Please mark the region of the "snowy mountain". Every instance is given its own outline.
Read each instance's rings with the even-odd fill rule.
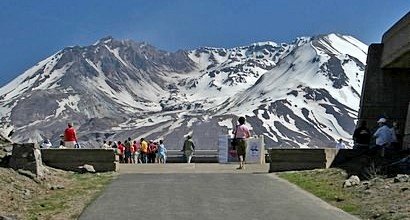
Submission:
[[[165,52],[148,44],[126,40],[116,40],[110,37],[104,38],[90,46],[82,47],[78,46],[65,48],[34,66],[0,89],[0,114],[2,130],[15,141],[40,141],[45,137],[57,142],[68,121],[72,121],[77,129],[83,145],[96,146],[101,139],[122,140],[128,137],[153,139],[164,138],[169,148],[180,149],[185,134],[192,134],[200,149],[215,149],[218,135],[229,133],[238,116],[246,115],[255,135],[264,135],[267,147],[320,147],[333,146],[335,139],[341,138],[349,140],[353,131],[358,108],[366,58],[367,46],[351,36],[331,34],[313,37],[301,37],[290,43],[262,42],[230,49],[205,47],[190,51]]]

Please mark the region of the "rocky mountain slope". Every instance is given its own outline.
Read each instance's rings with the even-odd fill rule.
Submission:
[[[78,46],[66,48],[40,62],[0,89],[0,114],[2,131],[16,141],[40,141],[45,137],[57,142],[68,121],[74,122],[84,146],[97,146],[96,142],[104,139],[123,140],[128,137],[154,139],[163,138],[171,149],[179,149],[185,134],[192,134],[200,149],[215,149],[218,135],[229,133],[238,116],[246,115],[254,134],[264,135],[267,147],[318,147],[333,146],[334,140],[340,138],[349,139],[353,131],[358,108],[366,58],[367,46],[351,36],[331,34],[313,37],[301,37],[290,43],[262,42],[230,49],[205,47],[189,51],[168,52],[159,50],[149,44],[125,40],[117,40],[110,37],[104,38],[92,45],[83,47]]]

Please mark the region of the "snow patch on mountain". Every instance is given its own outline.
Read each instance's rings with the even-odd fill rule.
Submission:
[[[53,69],[55,65],[61,57],[60,51],[51,56],[40,62],[33,67],[23,73],[9,83],[4,86],[0,88],[0,100],[7,100],[12,99],[24,93],[31,89],[33,89],[32,86],[35,82],[42,81],[42,82],[46,81],[49,77],[50,73]]]
[[[63,99],[59,101],[57,99],[58,107],[55,111],[55,116],[56,118],[59,117],[62,112],[68,108],[69,108],[74,111],[80,111],[78,105],[81,98],[79,95],[75,95],[73,96],[69,96],[65,99]]]

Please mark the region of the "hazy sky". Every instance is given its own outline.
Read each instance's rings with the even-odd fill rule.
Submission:
[[[399,19],[410,10],[410,0],[269,0],[123,0],[119,1],[97,0],[43,0],[39,1],[27,0],[0,0],[0,87],[38,62],[67,46],[92,44],[101,38],[109,35],[119,39],[132,39],[138,41],[145,41],[161,49],[172,51],[179,49],[193,49],[201,46],[224,47],[234,47],[260,41],[290,42],[299,36],[309,36],[334,32],[352,35],[367,44],[380,42],[382,34]]]

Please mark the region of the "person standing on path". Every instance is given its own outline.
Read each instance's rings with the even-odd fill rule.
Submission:
[[[143,137],[142,139],[141,137],[140,142],[140,151],[141,159],[142,163],[147,163],[148,161],[148,144]]]
[[[132,158],[131,160],[132,154],[132,147],[131,138],[127,138],[129,139],[125,140],[124,145],[125,153],[125,157],[124,162],[127,163],[132,163]]]
[[[148,163],[155,163],[156,161],[156,153],[158,149],[157,150],[157,146],[152,139],[151,141],[150,139],[148,147]]]
[[[237,153],[239,160],[239,167],[236,169],[244,169],[244,166],[246,154],[246,139],[247,139],[251,136],[250,133],[249,129],[245,124],[245,118],[241,116],[238,120],[239,126],[238,124],[233,132],[234,136],[234,139],[236,139],[236,146]]]
[[[182,151],[184,152],[185,157],[187,161],[187,163],[191,163],[191,158],[192,160],[193,153],[195,150],[195,146],[190,135],[189,134],[184,142],[184,143]]]
[[[120,140],[119,142],[118,140],[117,149],[117,153],[119,157],[119,163],[124,163],[125,161],[125,147]]]
[[[167,150],[164,145],[163,140],[160,140],[158,150],[158,163],[162,163],[165,164],[166,162],[166,156]]]
[[[77,140],[76,132],[73,126],[73,123],[68,123],[68,127],[65,129],[64,134],[64,146],[67,148],[75,148],[78,143]]]
[[[133,163],[142,163],[139,157],[140,151],[140,146],[135,139],[133,142],[133,153],[132,157]]]

